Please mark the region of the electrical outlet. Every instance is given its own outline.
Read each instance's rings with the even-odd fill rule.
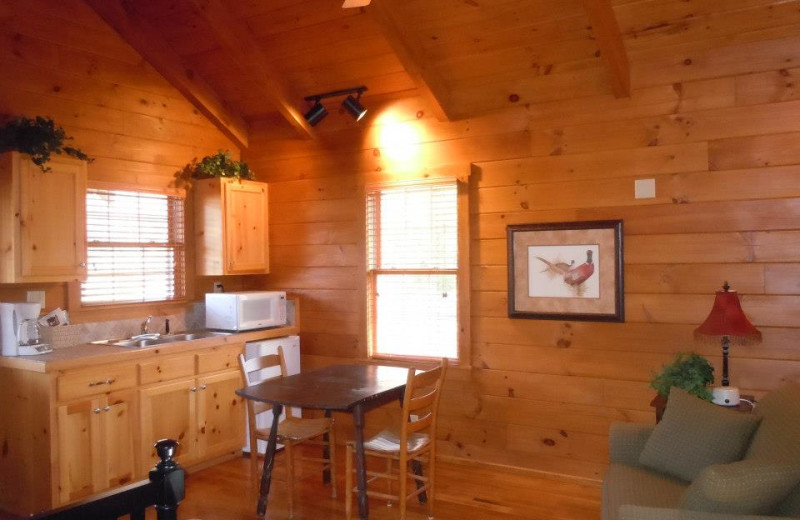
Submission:
[[[39,303],[42,309],[45,308],[45,291],[27,291],[26,301],[32,303]]]

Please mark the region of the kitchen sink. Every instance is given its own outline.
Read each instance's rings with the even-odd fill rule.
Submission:
[[[127,348],[143,348],[183,341],[190,341],[215,337],[229,336],[231,333],[226,332],[208,331],[192,331],[183,333],[167,335],[150,334],[135,336],[131,338],[116,340],[106,340],[94,342]]]

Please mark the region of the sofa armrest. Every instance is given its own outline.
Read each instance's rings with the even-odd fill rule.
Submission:
[[[746,515],[736,515],[704,512],[678,509],[658,508],[630,505],[622,505],[619,510],[618,520],[790,520],[792,519],[770,516]]]
[[[654,425],[635,423],[615,423],[611,425],[609,435],[610,461],[613,463],[618,463],[634,467],[639,467],[639,457],[642,452],[647,441],[654,428]]]

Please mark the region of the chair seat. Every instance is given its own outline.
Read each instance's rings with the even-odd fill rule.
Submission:
[[[368,440],[364,442],[364,450],[384,453],[399,453],[400,449],[400,436],[399,432],[393,429],[385,429]],[[413,433],[408,436],[407,443],[407,452],[414,453],[428,445],[430,441],[430,437],[426,434]],[[351,440],[348,444],[354,444]]]
[[[283,442],[288,440],[295,441],[299,441],[321,435],[328,431],[331,426],[331,419],[327,418],[302,418],[288,417],[278,425],[277,442]],[[257,430],[258,437],[267,438],[270,432],[269,428],[261,428]]]

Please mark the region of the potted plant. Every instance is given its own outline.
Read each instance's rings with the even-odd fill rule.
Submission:
[[[659,393],[650,404],[656,408],[657,421],[660,421],[671,387],[678,387],[702,399],[710,401],[712,397],[711,392],[708,387],[714,380],[714,368],[707,359],[696,353],[678,353],[672,362],[663,366],[661,371],[652,378],[650,385]]]
[[[184,178],[202,179],[220,177],[243,179],[251,180],[254,179],[254,174],[247,164],[241,161],[237,161],[233,159],[229,150],[220,150],[215,154],[207,156],[198,161],[196,158],[179,172],[180,176]]]
[[[50,171],[50,168],[46,166],[50,159],[52,154],[65,154],[72,157],[89,162],[94,161],[79,149],[64,145],[65,141],[72,140],[71,136],[67,136],[63,128],[55,125],[54,120],[38,116],[34,119],[19,117],[13,118],[6,122],[0,129],[0,153],[10,151],[18,151],[30,155],[32,162],[45,172]]]

